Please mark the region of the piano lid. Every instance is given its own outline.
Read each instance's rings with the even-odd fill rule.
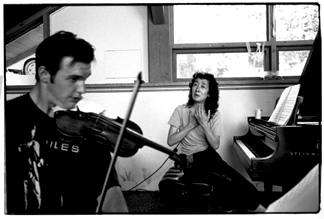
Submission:
[[[321,32],[320,27],[316,36],[312,47],[302,73],[300,77],[299,84],[301,85],[299,93],[299,96],[302,96],[304,98],[302,103],[299,108],[299,114],[302,118],[299,120],[308,121],[316,121],[321,122],[322,104],[322,97],[321,93],[322,81],[322,71],[321,64],[322,60],[321,55],[322,48],[321,43]]]

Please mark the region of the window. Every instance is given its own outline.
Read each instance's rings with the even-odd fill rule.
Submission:
[[[265,41],[266,39],[266,13],[266,5],[177,5],[173,7],[174,25],[174,44],[183,44],[220,43],[256,41]]]
[[[197,71],[201,71],[208,72],[213,74],[217,77],[249,77],[253,76],[257,77],[262,76],[263,72],[263,58],[261,55],[259,59],[252,59],[248,53],[219,53],[191,54],[185,53],[187,54],[176,54],[177,72],[177,78],[182,79],[187,78],[191,78],[192,74]],[[242,72],[249,72],[249,74],[242,74]]]
[[[308,57],[309,51],[279,51],[279,67],[280,71],[284,73],[285,76],[295,76],[296,74],[300,76],[300,74],[301,74]]]
[[[59,6],[33,5],[4,5],[4,11],[6,12],[5,21],[6,26],[5,33],[6,77],[6,85],[12,86],[29,85],[35,84],[34,68],[35,64],[30,59],[34,58],[36,49],[38,45],[43,39],[49,35],[49,25],[48,18],[49,14],[53,12],[59,8]],[[26,13],[22,13],[22,17],[17,16],[16,12],[23,9],[26,10]],[[16,24],[18,21],[21,23]]]
[[[289,41],[294,40],[313,40],[315,37],[318,30],[319,22],[319,9],[317,5],[275,5],[274,8],[274,12],[276,23],[277,35],[276,37],[278,41],[282,41],[287,40]]]
[[[265,5],[260,4],[252,5],[175,5],[171,14],[172,20],[171,36],[172,54],[172,80],[177,81],[188,80],[195,71],[207,71],[219,78],[240,78],[253,77],[262,78],[269,72],[276,72],[281,76],[300,76],[306,61],[314,39],[318,30],[319,24],[319,6],[303,4],[295,5]]]

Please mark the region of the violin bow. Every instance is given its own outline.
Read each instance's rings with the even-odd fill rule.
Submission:
[[[125,119],[123,121],[122,126],[117,139],[112,157],[106,176],[104,184],[102,189],[100,198],[99,203],[97,206],[96,213],[97,213],[97,215],[102,207],[106,194],[107,186],[109,177],[111,173],[112,169],[115,165],[116,160],[119,147],[123,138],[127,123],[129,119],[138,93],[141,83],[143,83],[142,78],[141,72],[140,71],[137,77],[137,80],[134,86],[133,93],[130,104],[127,111]]]

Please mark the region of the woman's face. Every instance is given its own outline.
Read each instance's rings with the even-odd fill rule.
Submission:
[[[203,79],[197,78],[193,84],[191,92],[192,92],[192,96],[193,100],[197,103],[204,103],[206,99],[209,95],[209,81],[205,79]]]

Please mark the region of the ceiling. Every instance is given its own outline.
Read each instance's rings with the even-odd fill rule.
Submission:
[[[17,28],[17,25],[26,25],[26,23],[22,23],[25,21],[48,6],[49,5],[37,4],[6,4],[3,8],[5,38],[6,66],[9,66],[20,60],[24,59],[34,53],[35,49],[39,43],[43,40],[43,25],[35,27],[32,31],[22,34],[15,35],[15,32],[19,32],[19,28]],[[10,38],[9,35],[14,36]]]
[[[12,28],[30,17],[43,9],[49,5],[37,4],[5,4],[3,8],[4,22],[4,27],[5,31],[6,31]]]
[[[35,49],[43,39],[43,25],[41,25],[36,28],[22,36],[11,42],[7,44],[5,49],[6,51],[6,62],[7,66],[14,64],[14,63],[31,55],[35,52]]]

